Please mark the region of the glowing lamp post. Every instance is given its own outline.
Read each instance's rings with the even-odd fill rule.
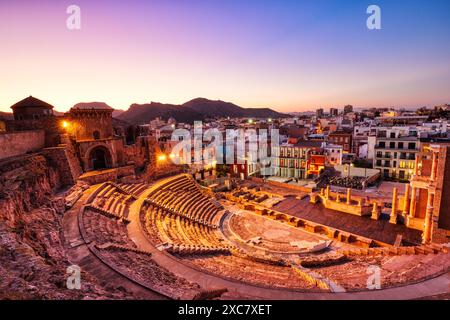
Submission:
[[[62,124],[61,124],[64,129],[67,129],[69,126],[69,122],[67,121],[62,121]]]

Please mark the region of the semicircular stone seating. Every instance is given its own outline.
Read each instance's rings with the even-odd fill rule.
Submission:
[[[142,207],[141,220],[146,229],[147,233],[155,244],[164,244],[164,248],[169,252],[181,255],[186,254],[199,254],[226,253],[235,248],[227,243],[218,231],[220,220],[225,212],[223,207],[203,191],[189,175],[183,174],[162,181],[155,185],[148,195],[146,202]]]
[[[118,185],[110,181],[100,186],[95,196],[79,211],[78,220],[80,232],[91,253],[116,272],[143,287],[175,299],[191,299],[204,291],[198,284],[190,282],[174,274],[169,270],[155,262],[150,252],[138,249],[134,242],[128,237],[127,225],[129,221],[127,217],[130,204],[137,199],[135,195],[143,191],[136,185]]]

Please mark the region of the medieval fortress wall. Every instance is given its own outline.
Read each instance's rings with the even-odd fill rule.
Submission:
[[[45,147],[45,134],[44,130],[31,130],[29,131],[25,131],[6,133],[0,134],[0,159],[3,159],[37,151]]]

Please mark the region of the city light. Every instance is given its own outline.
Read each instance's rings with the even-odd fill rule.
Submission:
[[[162,154],[158,156],[157,159],[159,161],[166,161],[167,160],[167,156],[163,154]]]
[[[62,127],[64,128],[68,128],[69,126],[69,122],[65,121],[62,122]]]

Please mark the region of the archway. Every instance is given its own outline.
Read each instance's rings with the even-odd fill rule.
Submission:
[[[99,170],[109,168],[111,167],[111,157],[108,149],[102,146],[99,146],[92,149],[89,155],[89,160],[90,168],[94,170]]]

